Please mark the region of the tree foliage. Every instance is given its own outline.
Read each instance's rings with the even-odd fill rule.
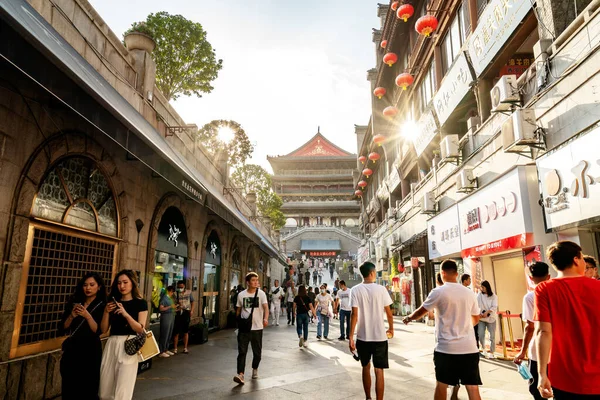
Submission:
[[[156,85],[168,100],[176,99],[182,94],[186,96],[194,95],[201,97],[201,93],[210,93],[213,89],[211,82],[215,80],[222,67],[222,59],[217,60],[215,52],[211,45],[207,40],[206,33],[201,24],[189,20],[180,15],[171,15],[164,11],[148,15],[145,24],[151,32],[157,46],[153,52],[153,58],[156,63]]]
[[[281,229],[285,224],[285,217],[281,210],[283,203],[282,199],[272,189],[272,181],[271,176],[265,169],[258,165],[252,164],[246,164],[237,168],[231,175],[231,181],[234,186],[241,189],[243,194],[256,193],[257,197],[257,208],[259,213],[263,216],[269,218],[272,226],[274,230]]]
[[[237,168],[245,164],[246,160],[252,155],[254,148],[246,133],[238,122],[227,120],[214,120],[199,129],[198,134],[198,138],[203,146],[214,156],[224,151],[228,154],[229,165],[233,168]],[[233,139],[228,143],[221,141],[219,137],[219,129],[226,128],[233,130],[234,135]]]

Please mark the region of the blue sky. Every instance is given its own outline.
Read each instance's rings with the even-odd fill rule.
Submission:
[[[323,134],[345,150],[356,152],[354,124],[367,124],[369,116],[371,97],[366,71],[374,66],[375,50],[372,41],[372,28],[378,28],[377,1],[353,0],[305,0],[297,1],[275,0],[252,0],[248,1],[202,0],[89,0],[118,37],[135,21],[142,21],[151,12],[166,11],[172,14],[180,14],[203,25],[218,57],[223,59],[223,67],[215,83],[213,92],[202,97],[181,97],[172,104],[187,123],[195,123],[200,126],[214,119],[232,119],[242,124],[256,148],[251,161],[267,167],[266,156],[285,154],[300,146],[315,134],[319,125]]]

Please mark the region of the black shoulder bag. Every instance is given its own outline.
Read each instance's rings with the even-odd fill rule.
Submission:
[[[238,326],[239,332],[243,333],[247,333],[251,331],[252,327],[252,321],[255,303],[258,296],[258,290],[260,289],[256,289],[256,292],[253,298],[252,304],[251,307],[251,312],[248,318],[242,318],[241,313],[240,311],[240,314],[238,318]],[[243,310],[243,304],[242,306],[242,312]]]

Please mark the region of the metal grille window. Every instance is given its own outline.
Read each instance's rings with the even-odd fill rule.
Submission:
[[[18,346],[57,338],[61,319],[64,308],[81,276],[87,271],[98,272],[109,286],[112,278],[115,253],[115,245],[113,244],[51,231],[33,227],[33,240],[29,263],[27,283],[23,305],[23,311],[18,341]]]

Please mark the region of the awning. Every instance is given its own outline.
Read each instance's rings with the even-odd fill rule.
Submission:
[[[43,77],[32,76],[9,57],[0,51],[0,56],[37,83],[61,102],[97,128],[157,174],[169,182],[184,195],[202,205],[208,207],[226,221],[256,243],[264,251],[286,266],[286,260],[260,231],[245,218],[242,213],[226,200],[220,191],[215,188],[194,168],[189,165],[184,158],[167,144],[161,134],[128,102],[59,34],[24,0],[0,0],[0,17],[13,27],[16,31],[102,106],[134,134],[121,135],[103,130],[93,123],[94,117],[83,107],[64,100],[44,86]]]
[[[332,251],[341,251],[341,245],[340,240],[301,240],[301,251],[323,251],[327,250]]]

